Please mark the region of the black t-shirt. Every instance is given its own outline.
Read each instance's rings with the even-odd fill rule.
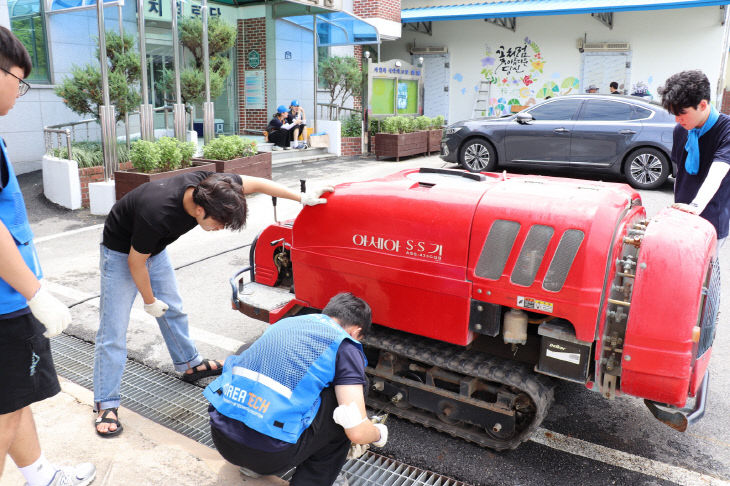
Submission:
[[[269,123],[267,127],[267,131],[270,133],[278,130],[282,128],[284,122],[277,117],[274,117]]]
[[[9,181],[9,171],[7,166],[6,166],[9,162],[6,158],[3,151],[0,149],[0,192],[8,185]]]
[[[692,202],[708,174],[712,162],[722,162],[730,164],[730,117],[721,113],[719,118],[713,127],[700,137],[698,143],[700,152],[698,173],[694,175],[688,174],[685,169],[685,160],[688,152],[684,149],[687,139],[688,131],[679,124],[675,126],[673,137],[672,159],[678,165],[678,170],[674,190],[674,199],[676,203],[688,203]],[[715,195],[700,215],[714,225],[719,239],[727,237],[730,218],[730,171],[723,180]]]
[[[278,452],[294,445],[268,436],[250,428],[241,422],[221,414],[210,404],[209,409],[211,425],[232,440],[252,448],[268,452]],[[341,385],[366,385],[365,366],[360,349],[351,341],[345,338],[340,345],[336,357],[335,373],[332,386]]]
[[[196,171],[178,175],[170,178],[144,184],[132,190],[115,203],[106,220],[103,235],[103,244],[109,249],[127,254],[132,246],[138,253],[155,255],[161,252],[170,244],[197,225],[197,221],[184,210],[183,203],[183,195],[188,188],[195,186],[212,174],[204,171]],[[227,174],[241,185],[243,181],[239,175]]]

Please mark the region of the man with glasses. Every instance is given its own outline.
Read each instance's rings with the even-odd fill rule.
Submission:
[[[96,470],[92,464],[86,463],[74,467],[60,468],[49,462],[42,454],[30,404],[58,394],[60,388],[50,350],[49,338],[58,335],[69,325],[71,318],[68,308],[51,294],[41,282],[42,273],[36,253],[23,199],[4,142],[0,140],[0,365],[2,371],[0,383],[0,477],[3,471],[5,456],[9,454],[27,481],[26,486],[82,486],[90,484],[95,478]],[[24,46],[7,28],[0,27],[0,116],[6,116],[14,105],[16,98],[28,92],[29,86],[23,79],[31,73],[31,60]]]
[[[339,474],[353,442],[357,454],[363,453],[367,444],[383,447],[387,441],[388,429],[384,424],[374,424],[367,418],[364,397],[366,359],[359,342],[371,327],[371,310],[367,303],[349,293],[339,293],[331,299],[320,314],[301,315],[281,320],[267,329],[262,336],[240,355],[228,357],[223,368],[223,374],[206,388],[204,394],[211,403],[209,408],[212,438],[217,449],[225,459],[241,468],[245,475],[277,474],[297,467],[289,486],[327,486],[347,483]]]

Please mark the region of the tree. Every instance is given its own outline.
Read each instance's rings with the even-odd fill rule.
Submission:
[[[193,64],[180,70],[181,97],[184,104],[197,104],[205,101],[205,73],[203,69],[202,19],[184,19],[179,22],[179,36],[181,44],[192,54]],[[225,55],[235,43],[236,28],[217,18],[209,19],[208,28],[208,36],[210,87],[211,99],[217,98],[222,93],[224,81],[231,72],[231,63]],[[163,92],[175,93],[175,83],[174,70],[165,70],[158,85]]]
[[[362,77],[362,72],[355,58],[351,57],[342,57],[334,56],[320,62],[318,68],[318,78],[324,82],[330,94],[331,103],[336,105],[343,106],[349,97],[359,95],[361,91]],[[330,118],[334,114],[330,109]]]
[[[135,43],[134,37],[127,34],[123,36],[113,32],[105,32],[106,46],[106,55],[108,62],[108,74],[110,103],[116,107],[116,121],[122,120],[125,114],[136,109],[142,100],[138,92],[138,85],[141,69],[139,55],[133,48]],[[74,66],[70,77],[65,78],[61,84],[55,88],[55,92],[71,110],[82,116],[89,114],[99,119],[99,106],[103,104],[103,97],[100,67],[90,64],[82,67]],[[98,40],[97,41],[97,58],[99,57]]]

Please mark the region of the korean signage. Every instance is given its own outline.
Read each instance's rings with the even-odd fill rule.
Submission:
[[[265,109],[265,72],[262,70],[251,70],[245,72],[244,89],[245,109]]]
[[[368,100],[369,116],[377,118],[392,115],[405,115],[416,116],[422,113],[423,95],[423,79],[424,73],[422,67],[410,64],[405,61],[395,59],[379,63],[368,62]]]
[[[148,20],[158,20],[170,22],[172,20],[171,13],[172,5],[170,0],[146,0],[144,16]],[[202,18],[202,9],[200,3],[195,3],[188,1],[183,1],[177,0],[176,5],[178,17],[187,18]],[[234,21],[238,17],[235,8],[223,6],[213,6],[208,3],[209,18],[222,17],[228,18]]]

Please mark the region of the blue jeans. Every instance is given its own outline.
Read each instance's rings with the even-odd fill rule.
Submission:
[[[102,244],[100,255],[101,288],[100,297],[100,323],[96,338],[94,364],[94,393],[95,409],[100,410],[118,407],[120,402],[120,386],[127,355],[126,336],[132,306],[138,290],[132,278],[128,264],[128,254],[110,250]],[[168,304],[169,308],[162,317],[156,319],[176,370],[181,372],[200,364],[202,359],[189,336],[187,315],[182,311],[182,300],[178,290],[173,268],[165,249],[163,252],[149,258],[146,262],[153,292],[156,298]]]

